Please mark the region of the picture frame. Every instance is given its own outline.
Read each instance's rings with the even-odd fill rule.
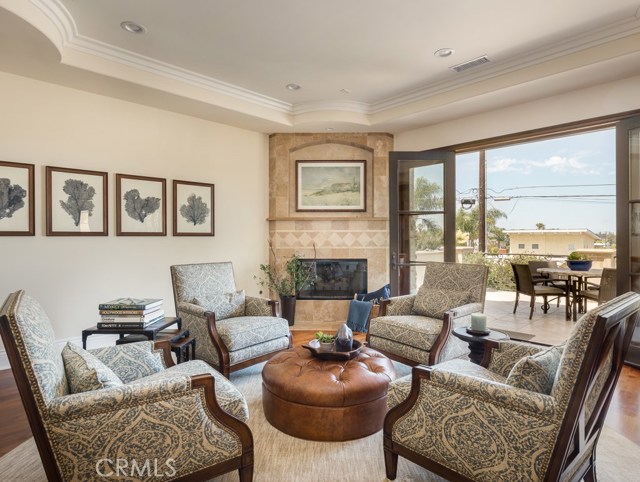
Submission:
[[[315,161],[297,160],[296,165],[296,211],[300,212],[311,211],[344,212],[366,212],[366,161],[362,160],[344,161]]]
[[[108,236],[108,176],[106,172],[46,166],[46,236]]]
[[[215,200],[214,198],[215,188],[214,184],[176,180],[173,180],[173,236],[215,236]]]
[[[166,236],[166,179],[134,175],[116,173],[116,236]]]
[[[35,200],[34,177],[35,168],[34,164],[19,163],[6,161],[0,161],[0,236],[35,236]]]

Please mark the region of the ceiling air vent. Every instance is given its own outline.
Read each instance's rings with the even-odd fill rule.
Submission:
[[[490,62],[490,59],[485,55],[462,63],[449,67],[453,70],[457,72],[461,72],[471,68],[473,68],[486,63]]]

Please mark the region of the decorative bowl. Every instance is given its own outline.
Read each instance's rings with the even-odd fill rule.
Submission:
[[[566,260],[566,263],[569,268],[570,269],[576,271],[587,271],[591,269],[593,261],[589,260]]]
[[[314,339],[303,345],[302,347],[309,350],[314,357],[324,360],[332,360],[336,361],[352,359],[358,355],[362,349],[362,343],[354,339],[353,342],[353,350],[346,352],[341,352],[335,351],[335,346],[334,344],[331,351],[326,351],[322,349],[318,340]]]

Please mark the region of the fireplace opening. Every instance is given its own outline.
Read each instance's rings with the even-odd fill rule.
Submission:
[[[303,300],[352,299],[355,294],[364,294],[368,292],[367,279],[367,259],[301,259],[302,263],[306,266],[310,266],[312,271],[311,279],[299,293],[298,299]]]

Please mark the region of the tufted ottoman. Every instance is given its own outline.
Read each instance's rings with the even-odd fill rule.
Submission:
[[[309,351],[300,346],[276,355],[267,362],[262,373],[263,382],[262,389],[265,416],[271,425],[287,434],[308,440],[327,441],[344,441],[365,437],[378,431],[382,428],[387,409],[387,391],[389,382],[395,379],[395,368],[390,360],[375,350],[364,347],[358,356],[348,361],[327,361],[314,358]]]

